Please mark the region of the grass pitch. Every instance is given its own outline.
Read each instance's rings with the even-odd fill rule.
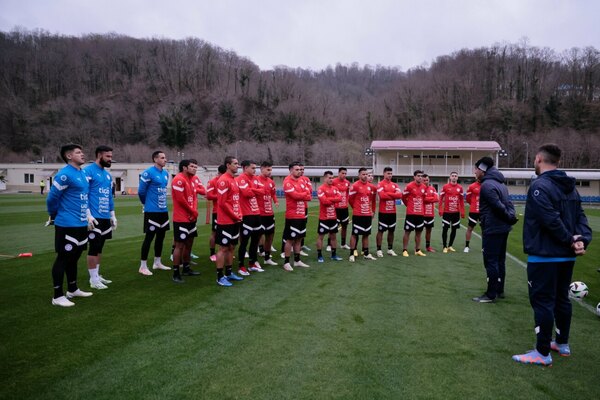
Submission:
[[[314,249],[306,260],[312,267],[288,273],[277,267],[268,267],[266,273],[256,274],[228,289],[216,286],[214,265],[207,261],[209,226],[202,225],[194,250],[199,256],[200,277],[186,277],[186,285],[173,285],[169,272],[160,271],[150,278],[138,274],[142,221],[141,208],[136,198],[117,198],[118,229],[105,247],[102,273],[114,281],[108,290],[96,291],[90,299],[76,299],[76,306],[68,310],[51,306],[51,265],[53,261],[53,228],[42,228],[46,217],[43,197],[2,195],[0,201],[0,253],[10,255],[33,251],[33,258],[0,259],[1,373],[0,398],[54,399],[102,398],[277,399],[397,399],[402,398],[549,399],[579,396],[599,398],[600,318],[574,303],[570,359],[555,355],[552,369],[518,365],[509,356],[532,348],[534,341],[532,312],[528,302],[525,270],[516,261],[507,261],[507,299],[496,304],[475,304],[469,298],[482,293],[486,284],[478,237],[472,237],[471,253],[433,254],[423,258],[386,257],[375,261],[317,263],[314,246],[317,204],[312,203],[307,244]],[[600,254],[594,241],[587,255],[578,260],[574,279],[586,282],[590,289],[589,304],[600,302]],[[510,253],[523,260],[520,223],[510,237]],[[600,212],[592,210],[588,212],[596,237],[600,228]],[[79,267],[80,287],[89,289],[83,256]],[[455,247],[462,252],[465,229],[459,230]],[[434,246],[441,250],[439,225],[434,232]],[[401,250],[401,232],[397,232],[395,250]],[[282,231],[282,215],[278,215],[278,234]],[[166,244],[163,263],[168,261]],[[347,260],[347,250],[339,253]]]

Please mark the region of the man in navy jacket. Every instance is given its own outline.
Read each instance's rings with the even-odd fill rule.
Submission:
[[[592,233],[581,205],[580,197],[575,185],[575,179],[557,169],[562,150],[554,144],[547,144],[540,147],[536,155],[534,163],[537,178],[531,184],[527,197],[523,237],[524,251],[528,256],[527,270],[530,302],[534,310],[535,330],[537,338],[536,348],[528,353],[512,356],[513,360],[522,363],[548,366],[552,364],[550,350],[554,350],[562,356],[570,356],[570,348],[568,342],[572,311],[568,293],[576,256],[583,255],[592,238]],[[552,342],[552,327],[556,324],[556,339]]]
[[[482,230],[482,242],[483,258],[487,276],[487,290],[483,295],[473,298],[473,301],[481,303],[492,303],[496,301],[497,297],[504,298],[505,267],[507,239],[512,227],[517,221],[513,204],[509,199],[509,195],[503,174],[495,168],[493,160],[489,157],[484,157],[476,162],[474,172],[477,179],[482,182],[480,192],[480,223]]]

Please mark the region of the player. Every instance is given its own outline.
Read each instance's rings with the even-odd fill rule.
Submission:
[[[435,204],[437,204],[439,200],[439,197],[435,188],[430,183],[430,177],[424,173],[422,177],[422,182],[425,187],[424,208],[424,221],[426,244],[426,252],[437,252],[431,245],[431,233],[434,226],[435,214]]]
[[[215,241],[216,235],[217,207],[217,194],[216,185],[219,179],[223,173],[225,173],[226,169],[225,165],[219,165],[217,175],[208,182],[206,190],[206,199],[212,201],[211,231],[209,242],[210,252],[210,261],[216,262],[216,248]]]
[[[293,271],[290,261],[290,256],[293,250],[294,256],[294,267],[299,267],[308,268],[309,266],[300,260],[301,244],[302,239],[306,234],[306,203],[311,200],[312,196],[310,189],[301,178],[301,166],[299,162],[290,163],[290,175],[285,178],[283,188],[286,200],[285,227],[282,238],[286,241],[284,251],[284,263],[283,268],[287,271]]]
[[[162,264],[161,259],[164,239],[166,231],[170,230],[167,203],[167,187],[169,180],[169,174],[164,168],[167,162],[165,153],[159,150],[152,154],[154,165],[143,172],[140,176],[140,180],[138,190],[138,196],[143,206],[144,214],[144,228],[145,238],[142,245],[141,252],[141,259],[139,273],[146,276],[154,274],[147,268],[147,261],[148,255],[152,241],[154,240],[154,256],[153,269],[166,270],[170,270],[170,268]]]
[[[275,221],[273,209],[273,203],[279,208],[279,202],[276,195],[276,186],[271,177],[272,173],[272,163],[268,161],[263,161],[260,168],[261,173],[258,177],[259,186],[264,189],[264,194],[260,196],[258,204],[260,212],[263,238],[263,242],[261,251],[264,255],[264,264],[275,266],[279,265],[271,258],[272,247],[275,230]]]
[[[179,173],[173,179],[171,187],[172,191],[173,209],[173,228],[175,247],[173,254],[173,282],[180,284],[185,282],[181,276],[180,266],[183,262],[183,274],[189,276],[199,275],[198,271],[193,271],[190,267],[190,256],[193,243],[193,238],[197,236],[197,228],[196,224],[198,216],[197,205],[197,183],[195,179],[197,168],[197,161],[184,159],[179,164]]]
[[[255,175],[256,163],[249,160],[244,160],[241,164],[243,172],[236,179],[240,192],[240,204],[242,216],[242,224],[240,234],[241,238],[238,250],[238,271],[240,275],[245,276],[251,275],[249,271],[258,272],[265,272],[257,260],[257,250],[262,228],[258,198],[264,195],[264,188],[259,186],[258,178]],[[245,256],[247,249],[249,254],[248,269],[244,264]]]
[[[442,232],[443,248],[443,253],[453,252],[457,251],[452,246],[455,240],[456,232],[460,227],[460,221],[464,216],[464,191],[461,185],[458,184],[458,174],[455,172],[451,172],[448,183],[442,187],[439,198],[439,214],[442,218],[443,228]],[[451,227],[450,241],[448,241],[447,233]]]
[[[114,208],[114,202],[112,194],[112,175],[104,168],[110,168],[112,163],[112,147],[102,145],[96,148],[95,152],[96,160],[84,169],[89,184],[88,203],[89,201],[88,214],[88,218],[92,218],[94,225],[93,229],[88,232],[89,246],[87,258],[88,271],[90,278],[90,287],[96,289],[108,289],[106,285],[113,282],[100,275],[100,271],[101,257],[105,241],[112,238],[112,231],[117,229],[117,220]]]
[[[347,231],[347,227],[349,223],[348,197],[349,191],[351,185],[350,181],[346,179],[347,175],[347,168],[341,166],[338,170],[338,177],[333,179],[333,185],[336,186],[342,197],[342,201],[336,204],[336,213],[338,222],[340,227],[341,243],[340,248],[349,250],[350,248],[346,243]]]
[[[373,204],[377,193],[372,184],[368,183],[368,173],[366,168],[360,168],[358,172],[359,174],[359,180],[352,185],[349,192],[348,203],[352,208],[352,230],[350,246],[351,247],[349,261],[353,263],[358,255],[357,248],[359,236],[362,236],[362,249],[364,259],[371,260],[377,260],[369,253],[368,244],[369,236],[371,232],[373,209]]]
[[[469,247],[473,229],[477,224],[480,218],[479,211],[479,202],[481,183],[477,180],[468,187],[466,195],[466,201],[469,205],[468,225],[466,233],[466,238],[464,252],[467,253],[470,251],[470,247]]]
[[[76,304],[69,299],[76,297],[90,297],[93,293],[80,290],[77,285],[77,263],[83,251],[87,248],[88,236],[87,229],[93,227],[93,221],[87,216],[89,186],[86,175],[80,168],[85,162],[85,157],[81,147],[75,144],[69,144],[61,147],[60,155],[67,165],[58,172],[55,177],[46,201],[49,218],[47,225],[55,225],[55,250],[57,255],[52,268],[52,273],[54,289],[52,304],[63,307],[71,307]],[[63,282],[65,274],[67,279],[67,289],[66,298],[63,292]]]
[[[234,251],[239,239],[242,216],[240,204],[240,191],[235,177],[238,167],[238,160],[232,156],[227,156],[224,161],[226,170],[219,179],[217,183],[217,222],[216,241],[220,247],[218,252],[216,261],[217,277],[217,284],[221,286],[228,287],[232,286],[232,281],[241,281],[244,279],[232,272]]]
[[[408,245],[411,231],[415,231],[415,255],[422,256],[427,256],[420,250],[421,238],[421,234],[424,227],[424,206],[425,188],[422,184],[422,179],[423,171],[417,170],[413,172],[414,180],[407,185],[404,190],[402,200],[406,207],[406,215],[404,227],[403,246],[403,251],[402,255],[409,258]]]
[[[311,194],[311,199],[312,197],[312,183],[310,179],[304,175],[305,171],[305,166],[302,164],[300,164],[301,170],[301,174],[300,178],[304,183],[307,187]],[[311,250],[308,246],[306,246],[304,242],[304,238],[302,238],[300,255],[303,256],[308,256],[307,252]],[[306,223],[308,226],[308,212],[309,214],[308,208],[309,204],[307,201],[306,206],[305,216],[306,218]]]
[[[402,191],[398,185],[392,181],[393,171],[391,167],[385,167],[383,171],[383,180],[380,181],[377,188],[377,193],[379,197],[379,206],[378,231],[376,237],[377,253],[377,257],[383,257],[382,244],[384,232],[388,231],[387,238],[388,245],[387,254],[391,256],[397,256],[393,249],[394,236],[396,224],[396,200],[402,200]]]
[[[322,264],[324,260],[322,253],[323,239],[326,233],[328,234],[330,242],[331,259],[335,261],[342,261],[343,259],[336,254],[337,248],[337,243],[336,234],[338,230],[338,225],[335,205],[343,198],[338,190],[333,184],[333,171],[324,171],[324,183],[318,188],[317,195],[320,204],[319,219],[319,223],[317,231],[318,236],[316,245],[317,247],[317,261]]]

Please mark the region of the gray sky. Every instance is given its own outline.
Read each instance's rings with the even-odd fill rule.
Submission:
[[[157,37],[174,38],[197,37],[248,58],[265,70],[280,65],[318,70],[337,63],[348,64],[354,62],[361,64],[395,66],[404,70],[430,62],[440,55],[446,55],[462,48],[475,48],[504,42],[517,43],[526,37],[530,46],[548,47],[560,52],[570,48],[592,46],[600,50],[600,0],[413,0],[148,0],[0,0],[0,30],[8,31],[18,26],[30,29],[40,28],[55,33],[73,35],[114,32],[140,38]]]

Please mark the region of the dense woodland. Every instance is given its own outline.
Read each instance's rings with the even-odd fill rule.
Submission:
[[[74,37],[18,29],[0,33],[0,154],[4,161],[56,160],[58,146],[67,142],[81,143],[89,154],[98,143],[115,146],[115,159],[122,162],[148,162],[151,150],[163,148],[171,159],[194,156],[203,164],[218,164],[226,154],[283,164],[298,158],[311,165],[360,164],[370,162],[363,153],[372,140],[496,140],[507,150],[510,167],[524,167],[526,146],[532,148],[546,141],[555,141],[565,147],[565,168],[596,168],[600,167],[600,52],[594,48],[575,48],[561,52],[530,46],[524,41],[517,44],[504,43],[485,48],[464,49],[408,71],[386,66],[334,65],[318,72],[282,66],[263,72],[252,61],[197,38],[183,40],[139,39],[113,34]]]

